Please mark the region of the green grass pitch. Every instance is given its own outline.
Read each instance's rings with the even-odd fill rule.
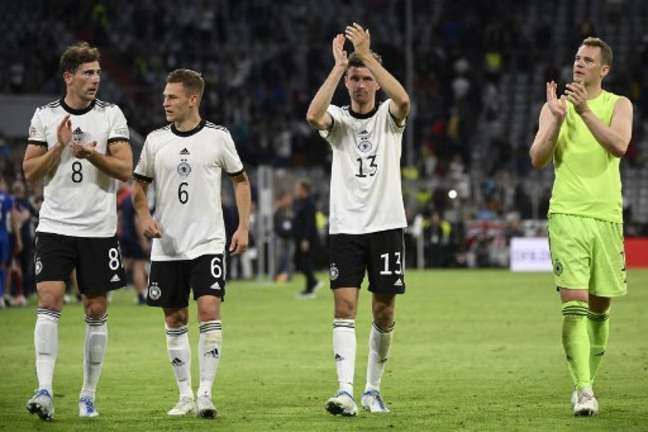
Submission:
[[[316,299],[307,301],[295,299],[303,281],[299,276],[284,285],[231,281],[223,308],[224,349],[213,394],[220,417],[214,421],[195,418],[170,419],[164,414],[176,401],[177,391],[167,357],[161,310],[134,305],[132,289],[117,292],[109,311],[109,345],[97,400],[100,418],[78,419],[77,400],[82,380],[83,312],[79,305],[66,305],[59,325],[60,346],[54,382],[56,421],[45,424],[23,408],[36,385],[33,346],[34,306],[0,311],[0,431],[251,431],[576,431],[648,431],[648,270],[629,272],[629,296],[613,302],[610,343],[595,386],[602,412],[595,418],[574,418],[570,411],[571,385],[560,342],[560,309],[550,274],[513,274],[506,271],[410,271],[407,276],[407,294],[398,298],[396,331],[382,389],[393,413],[373,416],[361,411],[356,418],[331,417],[322,407],[337,388],[331,349],[332,301],[328,289],[322,289]],[[370,311],[369,293],[362,290],[357,324],[358,350],[356,372],[356,398],[364,386]],[[192,302],[190,324],[193,357],[194,389],[197,385],[196,344],[199,332]]]

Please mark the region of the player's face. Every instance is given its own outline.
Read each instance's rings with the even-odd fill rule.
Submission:
[[[607,74],[610,66],[602,64],[601,51],[601,47],[582,45],[578,50],[575,56],[573,68],[573,80],[587,85],[601,81]]]
[[[345,77],[345,85],[352,100],[360,104],[366,104],[375,99],[375,94],[380,88],[372,73],[365,67],[350,67],[347,71]]]
[[[179,122],[187,118],[191,111],[192,105],[191,97],[187,93],[182,83],[167,83],[163,93],[164,98],[163,107],[165,112],[166,120],[170,122]]]
[[[95,99],[98,91],[101,77],[101,69],[98,61],[95,61],[81,64],[74,73],[67,72],[63,75],[67,86],[67,92],[85,102],[90,102]]]

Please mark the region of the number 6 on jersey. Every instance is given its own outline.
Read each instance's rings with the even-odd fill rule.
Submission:
[[[178,189],[178,198],[180,203],[185,205],[188,201],[189,197],[189,193],[187,189],[188,185],[188,183],[187,182],[183,182],[179,184]]]

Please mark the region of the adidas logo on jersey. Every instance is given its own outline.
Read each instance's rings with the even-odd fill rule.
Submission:
[[[219,290],[221,290],[221,287],[219,283],[217,282],[216,282],[210,286],[210,289]]]
[[[176,357],[171,361],[171,365],[176,367],[184,365],[184,362],[180,359],[177,357]]]
[[[401,287],[403,286],[403,283],[401,278],[399,278],[399,280],[398,278],[394,284],[394,286]]]
[[[121,281],[120,276],[119,278],[118,274],[114,274],[112,278],[111,277],[110,282],[117,282]]]
[[[189,155],[190,153],[187,148],[183,148],[180,152],[179,154],[182,155]]]

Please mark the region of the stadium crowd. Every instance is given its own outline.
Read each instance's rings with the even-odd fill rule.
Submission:
[[[277,2],[269,0],[229,1],[199,1],[180,7],[174,0],[101,0],[83,1],[62,0],[55,2],[2,2],[0,9],[6,28],[0,50],[0,94],[62,94],[56,53],[77,40],[87,40],[100,47],[105,77],[99,97],[121,105],[132,129],[144,134],[164,124],[161,94],[165,75],[179,66],[201,71],[207,83],[203,117],[229,127],[244,162],[251,167],[264,163],[302,173],[325,172],[330,162],[328,147],[303,121],[307,105],[330,66],[330,39],[349,21],[361,22],[370,29],[375,47],[394,74],[404,80],[406,38],[404,2],[389,0],[358,2],[330,0],[325,8],[316,0]],[[414,144],[413,165],[403,169],[404,191],[410,225],[422,236],[428,264],[441,266],[500,265],[508,239],[518,233],[531,233],[539,229],[536,224],[524,230],[521,220],[545,218],[550,192],[549,186],[532,192],[525,181],[531,173],[527,152],[532,135],[519,137],[519,142],[511,142],[502,114],[508,89],[502,77],[517,71],[543,71],[545,79],[559,79],[565,66],[569,67],[572,58],[555,58],[550,20],[542,18],[527,26],[529,2],[508,0],[492,3],[461,0],[450,2],[414,2],[411,48],[414,56],[411,85],[415,108],[408,131]],[[0,173],[6,185],[0,192],[9,196],[18,211],[22,251],[12,242],[5,266],[14,302],[21,303],[30,290],[32,273],[28,253],[41,199],[40,191],[26,184],[20,168],[25,140],[0,136]],[[634,138],[625,160],[632,167],[646,166],[646,156],[635,143],[646,140],[643,124],[648,107],[648,76],[642,61],[648,54],[648,37],[636,42],[639,55],[616,67],[607,84],[610,90],[629,96],[637,106]],[[575,47],[585,35],[596,34],[595,24],[585,19],[567,35]],[[626,213],[627,225],[632,233],[648,235],[648,224],[633,223],[631,212]],[[313,182],[320,210],[326,213],[328,191],[318,188],[319,182]],[[276,188],[278,202],[285,199],[278,195],[292,187]]]

